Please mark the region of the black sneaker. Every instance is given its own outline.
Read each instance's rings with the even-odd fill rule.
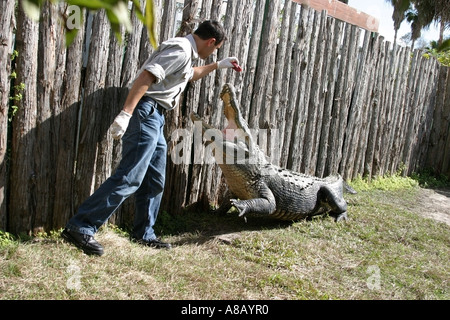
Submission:
[[[73,244],[77,247],[83,250],[86,254],[91,255],[96,255],[100,256],[104,254],[103,248],[94,238],[93,236],[83,234],[66,229],[64,229],[61,234],[62,238],[69,242]]]
[[[137,243],[143,245],[158,249],[171,249],[171,244],[164,242],[157,238],[152,240],[147,240],[139,239],[141,240],[136,240]]]

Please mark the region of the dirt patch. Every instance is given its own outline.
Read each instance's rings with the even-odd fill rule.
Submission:
[[[412,211],[416,212],[426,217],[434,219],[438,221],[443,222],[450,226],[450,189],[427,189],[421,188],[417,195],[416,201],[412,207],[411,206]]]

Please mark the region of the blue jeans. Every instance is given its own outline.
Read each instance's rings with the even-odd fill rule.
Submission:
[[[165,123],[164,116],[157,108],[154,99],[144,96],[137,105],[131,118],[128,128],[123,137],[122,159],[115,173],[110,177],[80,206],[76,215],[71,218],[65,228],[84,234],[94,235],[129,195],[135,194],[136,207],[132,237],[136,239],[151,240],[156,238],[153,228],[158,214],[163,193],[165,180],[167,146],[163,132],[163,128]]]

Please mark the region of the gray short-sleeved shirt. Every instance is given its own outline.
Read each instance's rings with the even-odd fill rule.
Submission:
[[[188,82],[192,77],[194,72],[192,66],[193,60],[198,59],[197,47],[192,34],[185,37],[176,37],[163,42],[156,51],[151,55],[143,65],[138,73],[138,75],[145,69],[152,73],[156,77],[156,81],[149,88],[145,95],[152,97],[155,101],[168,110],[174,109],[178,105],[181,94],[184,90]]]

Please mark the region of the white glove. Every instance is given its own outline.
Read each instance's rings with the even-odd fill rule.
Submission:
[[[236,67],[231,63],[234,62],[238,65],[239,65],[239,60],[235,57],[229,57],[217,62],[218,68],[219,69],[227,68],[231,68]]]
[[[116,117],[112,125],[111,126],[111,133],[114,139],[118,140],[119,139],[123,136],[127,128],[132,115],[122,110]]]

